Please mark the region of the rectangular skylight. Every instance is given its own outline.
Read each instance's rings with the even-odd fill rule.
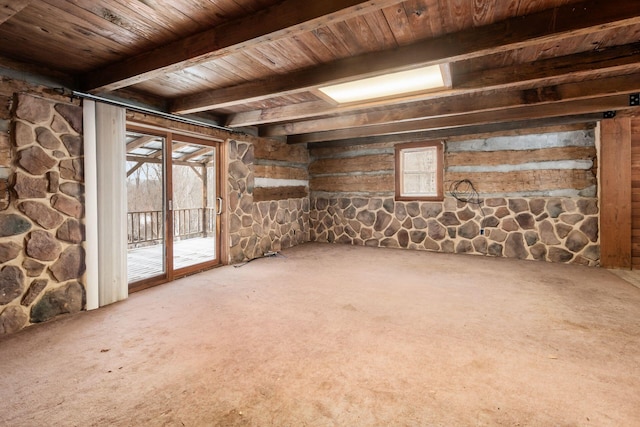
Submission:
[[[378,76],[319,88],[320,91],[334,100],[339,103],[348,103],[395,96],[437,89],[445,87],[445,82],[440,65],[432,65],[415,69],[387,74]]]

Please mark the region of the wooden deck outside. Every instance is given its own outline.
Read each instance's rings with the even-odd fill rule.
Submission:
[[[129,249],[127,253],[128,277],[128,282],[132,283],[162,274],[165,269],[163,265],[164,255],[164,245],[160,244],[141,248]],[[185,267],[212,260],[216,257],[215,248],[215,239],[212,237],[205,238],[199,237],[174,242],[174,269],[179,269]]]

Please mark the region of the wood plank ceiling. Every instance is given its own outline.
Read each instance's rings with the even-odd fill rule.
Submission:
[[[407,140],[566,122],[594,121],[610,110],[622,114],[632,107],[633,94],[640,92],[640,1],[615,2],[558,0],[328,0],[314,2],[261,0],[0,0],[0,75],[9,68],[69,77],[61,80],[68,89],[101,95],[141,100],[165,112],[213,117],[224,127],[256,130],[260,135],[285,138],[291,143],[318,143],[333,144]],[[452,86],[443,91],[339,106],[318,95],[318,86],[436,63],[448,63]]]

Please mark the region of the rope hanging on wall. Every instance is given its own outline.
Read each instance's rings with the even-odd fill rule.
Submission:
[[[484,233],[485,221],[486,218],[482,204],[483,204],[484,200],[480,198],[478,192],[471,181],[467,179],[462,179],[451,183],[449,190],[450,195],[459,201],[471,204],[478,205],[483,218],[480,224],[482,234]]]
[[[460,201],[468,203],[480,205],[484,202],[480,197],[472,182],[468,179],[465,179],[452,182],[449,188],[450,195]]]

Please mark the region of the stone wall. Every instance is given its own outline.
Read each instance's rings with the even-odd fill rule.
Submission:
[[[10,129],[10,138],[0,138],[4,155],[0,167],[5,173],[0,185],[3,190],[0,220],[0,334],[15,332],[31,323],[46,321],[58,315],[83,310],[85,302],[85,290],[82,281],[85,269],[85,257],[82,243],[84,239],[82,110],[79,106],[24,94],[15,96]],[[5,149],[8,140],[10,150]]]
[[[445,141],[443,190],[446,196],[443,202],[398,202],[394,200],[395,184],[394,143],[359,145],[311,147],[310,180],[311,193],[310,240],[315,241],[401,248],[576,263],[594,266],[600,261],[599,216],[596,182],[596,158],[594,127],[581,125],[550,129],[542,129],[538,132],[459,137]],[[451,185],[468,178],[479,192],[480,204],[470,204],[451,197]]]
[[[230,263],[236,263],[263,256],[266,252],[277,251],[305,242],[309,240],[309,200],[308,196],[273,200],[254,201],[255,179],[254,166],[255,160],[255,151],[253,143],[231,140],[228,149],[229,165],[228,190],[229,198],[228,209],[230,256]]]
[[[340,243],[365,246],[398,248],[540,260],[596,266],[599,260],[598,211],[597,198],[572,199],[564,198],[487,198],[482,205],[470,204],[448,197],[442,202],[397,202],[392,198],[368,198],[356,197],[330,198],[316,197],[311,200],[311,223],[310,240],[315,241]]]

